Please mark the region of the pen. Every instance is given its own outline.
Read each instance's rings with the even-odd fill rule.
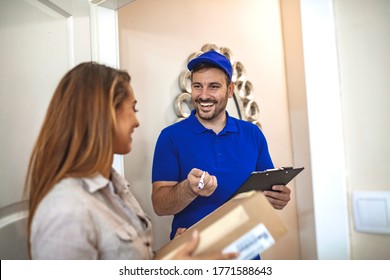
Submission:
[[[202,175],[198,184],[198,189],[203,189],[204,185],[204,183],[205,171],[203,171]]]

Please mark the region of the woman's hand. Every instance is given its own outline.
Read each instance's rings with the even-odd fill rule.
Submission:
[[[185,232],[186,230],[186,228],[178,228],[175,234],[174,238],[178,237],[179,236]]]
[[[179,251],[173,258],[173,259],[180,260],[228,260],[236,258],[238,255],[238,253],[226,253],[218,252],[211,254],[206,255],[202,255],[195,257],[192,256],[194,252],[198,246],[200,241],[199,232],[195,230],[192,235],[192,239],[185,244],[184,248]]]

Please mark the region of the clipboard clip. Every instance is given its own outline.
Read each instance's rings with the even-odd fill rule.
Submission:
[[[294,168],[292,167],[288,166],[290,167],[283,167],[271,169],[266,169],[265,172],[271,171],[286,170],[290,170]]]
[[[280,170],[289,170],[294,168],[290,166],[288,167],[281,167]]]

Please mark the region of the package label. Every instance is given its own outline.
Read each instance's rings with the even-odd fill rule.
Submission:
[[[238,239],[226,247],[223,251],[224,253],[231,252],[239,252],[238,260],[249,260],[254,258],[264,251],[270,247],[276,242],[264,224],[260,223],[252,229],[243,235]]]

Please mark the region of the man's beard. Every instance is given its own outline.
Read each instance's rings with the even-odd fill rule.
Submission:
[[[219,102],[219,103],[214,100],[210,99],[199,99],[201,98],[196,99],[193,105],[195,107],[198,117],[204,120],[210,121],[218,117],[221,113],[225,111],[228,102],[227,91],[225,96],[226,97]],[[201,110],[202,105],[201,107],[200,103],[213,103],[214,108],[212,111],[208,112],[203,112],[203,110]]]

